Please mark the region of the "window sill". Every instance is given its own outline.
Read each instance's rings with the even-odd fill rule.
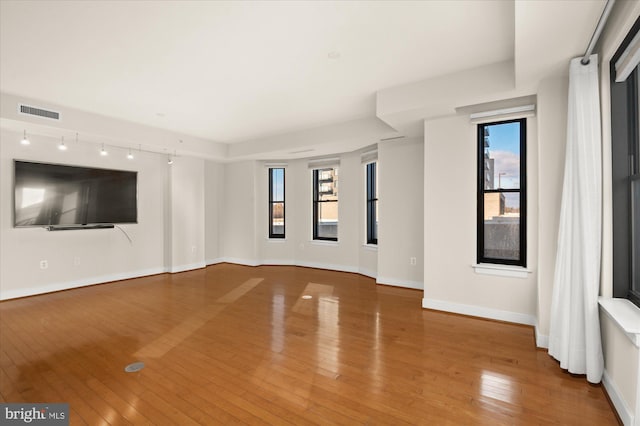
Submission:
[[[378,247],[377,245],[373,244],[363,244],[362,247],[367,250],[373,251],[377,251]]]
[[[599,297],[599,305],[605,313],[608,316],[620,327],[636,347],[640,348],[640,309],[629,300],[621,298],[607,298]]]
[[[287,239],[285,238],[273,238],[265,237],[265,240],[269,242],[279,243],[283,243],[287,241]]]
[[[471,265],[474,269],[477,274],[481,274],[490,275],[510,277],[517,278],[528,278],[528,275],[533,272],[527,268],[516,266],[501,265],[495,264],[488,264],[484,263],[482,264],[475,264]]]
[[[324,246],[338,246],[339,244],[339,242],[337,241],[325,240],[310,240],[310,244]]]

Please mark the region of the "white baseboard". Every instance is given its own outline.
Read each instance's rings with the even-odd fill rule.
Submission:
[[[480,306],[461,304],[439,300],[423,298],[422,307],[427,309],[431,309],[455,313],[472,316],[509,322],[528,325],[536,325],[536,319],[531,315],[508,311],[499,310]]]
[[[535,326],[535,330],[536,346],[539,348],[543,348],[548,349],[549,345],[549,336],[547,335],[540,334],[538,330],[538,325]]]
[[[280,266],[294,266],[295,264],[292,260],[284,259],[263,259],[260,263],[261,265]]]
[[[259,261],[252,259],[245,259],[233,257],[223,257],[218,259],[221,261],[218,263],[230,263],[242,265],[247,266],[260,266],[261,263]]]
[[[255,260],[227,257],[222,257],[207,261],[207,265],[210,265],[223,262],[249,266],[271,265],[292,266],[298,266],[337,271],[341,272],[356,273],[376,279],[376,283],[381,284],[406,288],[417,289],[423,290],[423,283],[419,281],[402,280],[393,278],[377,277],[376,271],[365,268],[359,268],[346,265],[330,264],[318,262],[304,261],[296,261],[288,259],[264,259],[260,261]]]
[[[375,279],[377,278],[377,272],[373,270],[366,268],[362,268],[362,267],[358,269],[358,273],[364,276],[366,276]]]
[[[48,293],[76,288],[116,281],[142,277],[146,276],[159,274],[167,272],[167,269],[163,267],[159,267],[141,270],[86,278],[64,282],[50,284],[42,286],[2,291],[0,294],[0,300],[6,300]]]
[[[622,422],[626,426],[630,426],[634,425],[634,415],[629,408],[622,397],[620,392],[615,384],[611,379],[606,370],[605,370],[603,375],[602,382]]]
[[[188,264],[173,266],[169,268],[168,267],[168,272],[173,273],[185,272],[186,271],[204,268],[207,266],[205,262],[203,261],[204,262],[199,262]]]
[[[424,287],[422,282],[418,281],[404,280],[387,277],[377,277],[376,283],[381,284],[399,287],[409,288],[422,290]]]
[[[336,271],[354,273],[358,273],[358,268],[352,266],[332,264],[328,264],[316,262],[300,261],[296,261],[295,264],[297,266],[308,267],[312,268],[332,270]]]

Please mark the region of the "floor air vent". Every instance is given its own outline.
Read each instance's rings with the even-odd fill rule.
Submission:
[[[55,111],[48,110],[23,104],[19,104],[19,113],[29,115],[55,120],[60,120],[60,113]]]

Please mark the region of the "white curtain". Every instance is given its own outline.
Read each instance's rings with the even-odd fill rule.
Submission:
[[[579,58],[571,60],[568,105],[566,157],[558,240],[558,246],[552,298],[549,343],[549,353],[560,362],[560,367],[574,374],[586,374],[588,382],[600,383],[603,372],[603,361],[598,310],[598,298],[600,278],[601,242],[601,134],[597,55],[591,55],[589,65],[582,65]]]

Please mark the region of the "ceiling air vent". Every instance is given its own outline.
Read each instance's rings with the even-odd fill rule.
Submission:
[[[19,104],[19,113],[53,120],[60,120],[60,113],[55,111],[48,110],[23,104]]]

